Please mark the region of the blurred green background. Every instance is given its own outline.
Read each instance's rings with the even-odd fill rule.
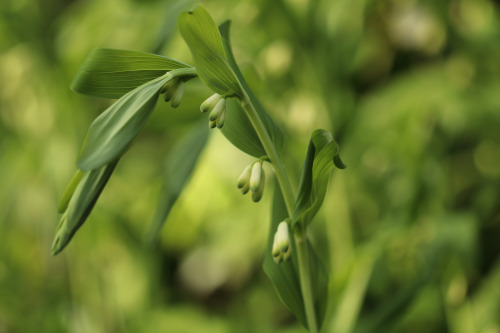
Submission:
[[[499,4],[488,0],[272,0],[205,1],[205,5],[218,23],[231,18],[234,53],[251,85],[286,134],[286,166],[296,187],[311,131],[321,127],[333,132],[348,168],[333,174],[323,209],[313,224],[312,236],[331,276],[328,316],[322,331],[335,333],[402,332],[500,333],[500,33]],[[232,146],[214,130],[191,180],[169,216],[157,246],[144,242],[159,204],[165,153],[202,118],[197,107],[211,93],[193,79],[179,110],[160,102],[146,129],[120,163],[90,217],[64,252],[54,258],[48,255],[58,219],[57,203],[75,170],[75,161],[88,125],[111,102],[78,95],[69,90],[71,79],[92,47],[107,47],[155,52],[192,64],[189,53],[176,28],[176,16],[195,1],[131,0],[1,0],[0,13],[0,333],[43,332],[305,332],[279,300],[260,267],[268,229],[271,180],[259,205],[237,192],[235,179],[252,159]]]

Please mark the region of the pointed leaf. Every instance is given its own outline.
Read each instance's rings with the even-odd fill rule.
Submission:
[[[265,273],[273,284],[275,289],[283,303],[296,317],[303,326],[307,327],[305,311],[301,291],[295,241],[292,236],[292,260],[278,264],[274,262],[272,255],[272,248],[274,240],[274,235],[279,223],[288,217],[286,207],[279,187],[275,185],[271,223],[266,250],[265,252],[262,266]],[[315,252],[308,240],[307,243],[307,250],[309,257],[309,272],[311,280],[313,298],[318,326],[320,329],[323,322],[326,308],[328,291],[328,277],[320,259]]]
[[[181,13],[178,20],[178,24],[179,30],[191,51],[200,78],[207,86],[217,93],[224,96],[242,96],[242,94],[238,80],[228,64],[222,43],[220,33],[214,21],[208,12],[201,4],[189,11]]]
[[[283,145],[283,136],[281,131],[274,122],[250,88],[243,76],[234,58],[231,47],[229,33],[230,25],[230,21],[226,21],[219,27],[222,39],[222,43],[227,57],[228,62],[246,93],[250,99],[261,119],[278,152],[281,152]],[[243,132],[239,137],[227,135],[225,134],[223,129],[223,134],[238,148],[253,156],[258,157],[265,155],[265,154],[256,155],[245,150],[235,143],[236,140],[242,141],[247,140],[249,145],[253,145],[253,151],[262,146],[259,139],[252,126],[248,118],[239,104],[240,112],[235,118],[238,119],[238,123],[234,122],[239,128],[250,127],[247,133]],[[228,109],[228,117],[231,112]]]
[[[148,238],[151,241],[155,241],[159,234],[171,210],[191,176],[204,149],[208,138],[209,131],[204,118],[200,123],[190,129],[190,130],[172,149],[168,154],[165,160],[164,183],[160,204],[158,206],[157,212],[153,221],[153,225]]]
[[[55,238],[53,242],[51,253],[55,255],[64,249],[80,226],[83,224],[92,210],[98,198],[109,179],[118,161],[118,159],[109,164],[97,169],[90,171],[84,173],[69,202],[67,209],[63,215],[56,231]]]
[[[143,85],[126,94],[95,119],[91,125],[84,140],[77,164],[79,168],[85,171],[91,170],[102,166],[117,158],[122,155],[143,128],[152,112],[157,102],[160,90],[165,83],[170,79],[171,75],[167,74]]]
[[[339,156],[339,147],[329,132],[324,130],[315,130],[312,135],[303,168],[293,215],[293,223],[300,223],[304,225],[308,225],[320,208],[324,200],[330,174],[334,166],[334,158],[337,164],[345,167]]]
[[[71,89],[79,93],[95,97],[115,99],[145,83],[163,75],[168,71],[180,68],[192,67],[182,63],[162,56],[149,53],[134,51],[113,49],[97,48],[91,51],[80,68],[71,85]]]

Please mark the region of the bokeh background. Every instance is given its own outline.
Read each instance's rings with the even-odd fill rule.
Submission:
[[[286,166],[296,187],[311,131],[321,127],[333,132],[348,168],[333,173],[323,209],[317,217],[311,235],[330,274],[329,306],[323,332],[345,333],[400,332],[500,333],[500,34],[499,3],[489,0],[230,0],[214,0],[203,2],[218,23],[231,18],[234,53],[249,82],[286,135]],[[190,82],[181,108],[174,110],[161,101],[146,129],[120,163],[86,224],[81,228],[65,251],[54,258],[48,254],[58,220],[57,203],[75,170],[75,159],[89,123],[112,102],[81,96],[68,89],[72,79],[91,47],[107,47],[155,52],[192,64],[189,53],[176,28],[176,16],[195,1],[135,0],[1,0],[0,5],[0,333],[49,332],[305,332],[279,300],[260,267],[268,229],[272,184],[269,180],[262,202],[256,205],[236,190],[236,178],[252,159],[229,144],[220,133],[214,131],[187,187],[174,207],[155,245],[145,242],[161,198],[165,154],[201,119],[197,106],[211,93],[198,82]]]

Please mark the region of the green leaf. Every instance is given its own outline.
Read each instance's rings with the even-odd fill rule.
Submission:
[[[126,93],[145,83],[163,75],[168,71],[181,68],[192,67],[182,63],[162,56],[149,53],[134,51],[113,49],[97,48],[91,50],[72,82],[71,89],[79,93],[95,97],[116,99],[122,96]]]
[[[335,164],[345,168],[345,166],[342,162],[339,155],[339,147],[329,132],[324,130],[319,129],[312,133],[305,161],[303,168],[293,214],[293,224],[299,223],[303,226],[307,226],[311,221],[319,210],[324,200],[328,183],[329,176]]]
[[[70,200],[73,195],[76,188],[80,182],[84,174],[83,171],[82,171],[78,169],[77,171],[66,188],[61,199],[58,209],[58,213],[64,213],[66,210],[68,206]]]
[[[178,142],[174,146],[165,159],[164,178],[164,187],[162,191],[160,203],[153,221],[153,225],[148,238],[150,242],[155,241],[158,237],[165,222],[173,206],[182,192],[186,184],[189,180],[203,151],[208,140],[209,130],[206,124],[206,120],[204,119],[196,125],[192,127],[189,132]]]
[[[146,123],[154,108],[158,99],[159,93],[162,87],[171,77],[168,73],[143,85],[126,94],[95,119],[90,126],[85,138],[77,163],[78,166],[81,170],[86,171],[101,167],[106,164],[122,155],[139,133]]]
[[[270,229],[262,266],[265,273],[271,281],[276,291],[283,303],[296,317],[303,326],[307,327],[305,311],[301,291],[295,242],[292,236],[292,259],[288,261],[279,264],[275,263],[272,257],[272,247],[276,230],[279,223],[288,217],[286,208],[281,191],[276,183],[274,191],[272,215]],[[318,327],[320,328],[324,319],[327,301],[328,289],[328,277],[320,259],[315,252],[308,240],[307,245],[310,265],[309,270],[311,281],[314,305]]]
[[[224,96],[242,96],[242,92],[237,78],[228,64],[222,43],[220,33],[214,21],[206,9],[201,5],[197,5],[194,9],[180,14],[178,21],[179,30],[191,51],[199,77],[207,86],[217,93]]]
[[[64,249],[75,233],[85,221],[92,210],[99,196],[109,179],[118,161],[118,159],[97,169],[90,171],[84,173],[70,200],[66,210],[63,215],[57,228],[51,251],[52,255],[55,255]]]
[[[227,110],[227,118],[231,117],[232,112],[236,114],[232,123],[228,126],[227,121],[222,131],[225,136],[237,147],[243,151],[253,156],[258,157],[265,155],[262,145],[248,118],[240,104],[232,103],[233,107]],[[282,151],[283,143],[283,136],[281,131],[276,125],[248,85],[239,68],[235,60],[232,50],[229,37],[230,21],[226,21],[219,27],[222,39],[222,43],[227,57],[228,62],[246,93],[254,106],[278,152]],[[243,149],[242,146],[247,146],[247,150]],[[237,129],[232,128],[233,124]],[[238,130],[240,133],[238,136]],[[233,109],[238,108],[238,110]]]
[[[258,136],[243,109],[239,101],[231,98],[226,100],[226,117],[224,127],[220,130],[226,138],[237,148],[250,155],[258,158],[266,155],[266,153],[258,137]]]

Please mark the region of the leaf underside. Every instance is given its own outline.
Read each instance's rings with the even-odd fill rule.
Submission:
[[[71,89],[78,93],[94,97],[116,99],[147,82],[163,75],[168,71],[181,68],[187,68],[191,66],[160,55],[142,52],[126,50],[99,48],[95,48],[90,52],[71,83]]]
[[[85,172],[70,199],[67,208],[62,217],[56,232],[51,251],[52,255],[56,255],[65,248],[76,232],[86,220],[93,208],[98,198],[108,181],[119,160],[115,160],[107,165],[91,171]]]
[[[160,90],[165,83],[169,80],[170,76],[168,74],[155,79],[137,88],[126,94],[95,119],[89,128],[83,143],[77,164],[81,170],[86,171],[101,167],[122,155],[143,128],[152,112],[157,102]]]

